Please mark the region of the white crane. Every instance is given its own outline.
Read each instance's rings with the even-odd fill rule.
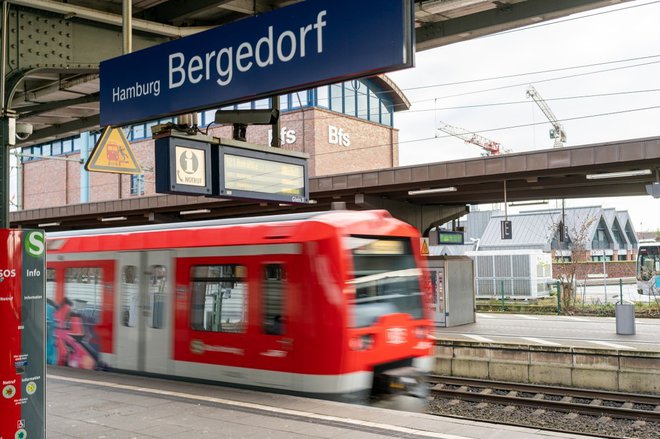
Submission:
[[[463,140],[467,143],[471,143],[480,147],[486,151],[485,156],[500,155],[500,143],[493,141],[475,133],[461,128],[449,125],[441,121],[438,130],[439,130]]]
[[[531,84],[526,91],[526,96],[532,99],[536,103],[552,125],[554,127],[550,131],[550,138],[554,140],[554,147],[563,147],[566,140],[566,132],[550,108],[534,87]]]

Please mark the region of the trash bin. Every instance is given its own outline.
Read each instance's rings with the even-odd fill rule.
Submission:
[[[635,314],[634,305],[632,304],[617,303],[615,309],[616,333],[622,335],[635,335]]]

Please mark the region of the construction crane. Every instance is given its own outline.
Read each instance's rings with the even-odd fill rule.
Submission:
[[[552,111],[545,101],[531,84],[526,91],[526,96],[532,99],[536,103],[552,125],[553,127],[550,131],[550,138],[554,140],[554,147],[563,147],[566,140],[566,133],[562,125],[561,125]]]
[[[493,141],[475,133],[458,127],[452,126],[441,121],[438,130],[439,130],[463,140],[467,143],[471,143],[480,147],[487,152],[483,155],[489,156],[498,155],[500,154],[500,143]]]

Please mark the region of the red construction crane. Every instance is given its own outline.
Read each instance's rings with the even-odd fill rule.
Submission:
[[[483,155],[489,156],[498,155],[501,153],[500,147],[500,143],[493,141],[473,132],[457,127],[449,125],[441,121],[438,130],[439,130],[463,140],[467,143],[471,143],[480,147],[487,152]]]

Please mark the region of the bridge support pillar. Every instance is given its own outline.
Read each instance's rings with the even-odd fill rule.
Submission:
[[[376,197],[362,194],[356,194],[355,199],[355,204],[367,208],[388,210],[393,216],[412,225],[418,229],[423,236],[428,237],[429,232],[432,228],[440,225],[469,213],[469,206],[465,205],[419,205],[397,201],[380,197]]]

